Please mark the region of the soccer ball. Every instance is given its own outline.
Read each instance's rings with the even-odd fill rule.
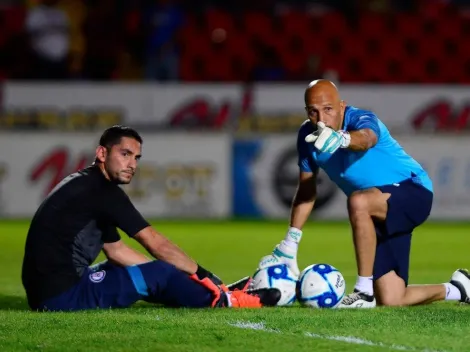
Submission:
[[[296,289],[297,298],[301,304],[307,306],[315,308],[334,308],[338,306],[342,300],[345,294],[346,285],[343,275],[333,266],[326,264],[313,264],[304,269],[300,274]]]
[[[250,289],[275,288],[279,289],[281,292],[281,297],[276,306],[284,306],[291,305],[296,300],[296,286],[297,280],[295,276],[286,264],[279,264],[257,270],[253,276],[252,281],[250,285]]]

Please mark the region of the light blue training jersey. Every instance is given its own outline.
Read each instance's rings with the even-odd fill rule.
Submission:
[[[346,106],[342,130],[353,131],[367,128],[374,131],[378,138],[377,145],[364,152],[359,152],[340,148],[334,154],[322,153],[315,148],[313,143],[305,143],[305,137],[316,129],[309,120],[305,121],[299,129],[297,144],[299,159],[298,163],[301,171],[314,172],[320,167],[325,171],[333,182],[348,196],[354,191],[396,183],[411,179],[433,192],[432,181],[420,164],[404,151],[400,144],[391,136],[387,128],[377,117],[374,113],[351,106]]]

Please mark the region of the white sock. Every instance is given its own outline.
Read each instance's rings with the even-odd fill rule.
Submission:
[[[458,288],[452,284],[450,283],[444,283],[444,284],[446,291],[446,295],[445,300],[456,300],[460,301],[461,299],[461,294]]]
[[[302,236],[302,232],[301,230],[294,227],[290,227],[283,241],[283,243],[289,247],[290,247],[296,251],[298,250],[298,246]]]
[[[368,293],[366,294],[372,295],[374,294],[373,287],[373,276],[367,277],[358,276],[355,286],[355,289],[361,292]]]

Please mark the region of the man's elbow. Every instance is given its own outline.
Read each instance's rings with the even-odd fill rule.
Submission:
[[[365,129],[363,132],[367,142],[367,149],[369,149],[373,147],[377,144],[378,140],[378,136],[376,132],[374,130],[370,129]]]

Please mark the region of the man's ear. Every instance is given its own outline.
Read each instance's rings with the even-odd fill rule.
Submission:
[[[345,100],[341,100],[340,102],[340,106],[342,115],[344,115],[344,112],[347,105],[347,102]]]
[[[102,146],[98,146],[96,149],[96,158],[99,162],[104,163],[105,160],[107,155],[107,150],[106,148]]]

